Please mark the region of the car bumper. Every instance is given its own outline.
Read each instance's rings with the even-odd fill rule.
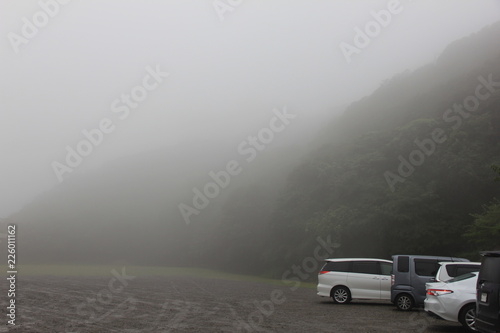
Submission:
[[[455,313],[454,308],[450,309],[450,305],[442,303],[442,296],[438,297],[427,297],[424,302],[424,310],[432,316],[436,316],[442,319],[449,321],[458,322],[458,313]]]
[[[319,296],[326,297],[330,297],[330,292],[332,287],[330,285],[322,284],[318,284],[317,289],[317,295]]]

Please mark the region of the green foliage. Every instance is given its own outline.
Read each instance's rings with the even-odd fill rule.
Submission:
[[[493,171],[497,173],[499,176],[498,175],[495,179],[495,181],[500,181],[500,166],[496,165],[492,165],[491,167]]]
[[[500,249],[500,203],[497,199],[495,202],[483,207],[483,214],[474,214],[473,216],[475,219],[474,223],[465,235],[468,239],[476,245],[479,250],[493,250]]]
[[[483,206],[483,212],[480,214],[472,214],[475,220],[473,224],[464,235],[467,239],[473,243],[481,250],[485,250],[500,249],[500,201],[495,200],[488,205]],[[491,169],[500,176],[500,166],[496,165],[492,165]],[[496,177],[494,181],[500,181],[500,177]]]

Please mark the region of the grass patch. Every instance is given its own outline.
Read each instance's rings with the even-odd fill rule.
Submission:
[[[47,276],[88,277],[112,277],[111,271],[114,270],[121,272],[122,267],[125,267],[125,271],[127,275],[142,277],[161,276],[175,276],[198,277],[214,279],[221,279],[225,280],[254,282],[284,286],[285,284],[280,280],[272,279],[259,276],[236,274],[215,270],[201,268],[183,267],[138,266],[102,265],[22,265],[17,265],[18,276]],[[301,282],[300,286],[306,288],[315,289],[317,284],[309,282]],[[0,269],[5,272],[8,270],[6,265],[0,265]],[[289,286],[293,286],[296,282],[291,281]]]

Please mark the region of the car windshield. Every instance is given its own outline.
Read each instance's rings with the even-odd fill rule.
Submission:
[[[447,283],[451,283],[460,281],[468,279],[476,276],[477,274],[477,272],[473,273],[467,273],[456,277],[446,281]]]

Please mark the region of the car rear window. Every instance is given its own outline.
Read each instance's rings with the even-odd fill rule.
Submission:
[[[397,268],[398,272],[409,272],[409,257],[407,256],[400,256],[398,257],[398,261]]]
[[[450,277],[455,277],[468,273],[472,272],[476,272],[480,270],[480,265],[468,265],[450,264],[452,265],[447,265],[446,268],[447,272]]]
[[[327,262],[323,268],[322,270],[325,271],[332,271],[345,272],[349,272],[350,270],[350,266],[351,262],[349,261],[341,261],[337,262]]]
[[[489,282],[498,283],[500,284],[500,257],[484,257],[483,260],[480,271],[480,280],[484,280]]]
[[[375,261],[353,261],[352,268],[352,272],[354,273],[375,274],[380,274],[379,262]]]
[[[476,276],[476,274],[470,273],[465,273],[467,274],[463,274],[456,277],[447,281],[447,283],[451,283],[461,281],[472,278]]]
[[[456,276],[459,276],[468,273],[474,272],[478,272],[480,269],[481,265],[458,265],[457,267]]]
[[[414,259],[415,265],[415,273],[420,276],[428,276],[430,277],[435,276],[440,266],[440,265],[437,260],[429,259]]]
[[[458,266],[457,269],[457,276],[459,276],[468,273],[474,272],[478,272],[480,269],[480,265],[469,265],[465,266]]]
[[[457,275],[457,266],[455,265],[447,265],[446,268],[446,270],[449,276],[452,277],[456,277]]]

